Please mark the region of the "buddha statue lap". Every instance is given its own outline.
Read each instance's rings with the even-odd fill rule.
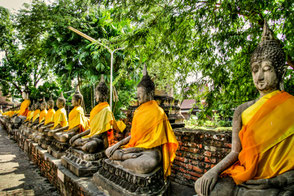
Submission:
[[[39,102],[36,102],[35,107],[34,113],[33,117],[31,121],[27,126],[28,127],[27,131],[28,129],[27,133],[27,137],[33,140],[35,138],[33,138],[35,134],[34,135],[35,131],[33,128],[33,127],[39,123],[40,115],[41,112],[40,107],[41,106]]]
[[[50,154],[56,157],[61,155],[54,153],[56,152],[54,148],[55,147],[54,143],[51,148],[51,145],[54,140],[54,136],[53,138],[55,132],[58,132],[69,129],[68,128],[68,123],[67,116],[65,108],[66,101],[64,97],[62,92],[61,95],[57,100],[56,104],[59,109],[55,112],[54,117],[54,122],[53,126],[51,125],[45,126],[45,128],[43,131],[45,135],[46,133],[45,141],[46,139],[46,144],[48,147],[47,149]]]
[[[162,108],[160,108],[154,98],[155,87],[153,82],[147,72],[146,65],[144,68],[143,77],[137,88],[138,98],[140,105],[135,111],[132,123],[131,131],[131,135],[112,146],[106,149],[105,154],[109,158],[103,161],[103,165],[94,176],[93,179],[97,186],[101,186],[112,194],[116,194],[123,193],[123,195],[163,195],[167,190],[169,186],[169,182],[168,177],[171,172],[171,165],[175,157],[175,153],[177,149],[178,145],[176,138],[166,115]]]
[[[70,143],[72,147],[67,150],[66,155],[62,157],[62,164],[76,175],[79,176],[90,176],[97,171],[101,164],[102,159],[105,155],[104,151],[108,146],[107,131],[113,128],[113,124],[116,130],[123,131],[126,126],[116,126],[122,122],[116,123],[114,118],[109,105],[107,102],[108,96],[108,89],[105,83],[104,79],[102,74],[99,84],[96,88],[96,100],[99,104],[93,108],[90,114],[90,129],[78,134],[70,139]]]
[[[46,133],[44,130],[52,128],[54,125],[54,117],[55,113],[54,106],[54,102],[51,96],[48,102],[48,109],[44,122],[44,124],[39,126],[38,129],[39,134],[36,137],[36,139],[39,145],[40,146],[44,149],[48,149],[47,148],[50,143],[47,143],[46,139],[47,135],[47,131]]]
[[[225,158],[196,181],[195,186],[195,190],[198,195],[225,196],[235,195],[242,196],[248,195],[252,196],[267,195],[294,195],[294,138],[294,97],[286,92],[282,91],[283,76],[285,65],[285,55],[279,43],[275,40],[271,31],[265,21],[261,42],[251,57],[251,67],[252,75],[255,86],[260,94],[259,99],[247,102],[241,105],[235,110],[233,122],[232,151]]]

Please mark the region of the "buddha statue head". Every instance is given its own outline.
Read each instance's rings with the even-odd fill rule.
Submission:
[[[104,79],[104,75],[102,73],[100,81],[96,88],[95,97],[96,95],[96,102],[100,103],[101,102],[107,102],[108,98],[108,88],[106,84]]]
[[[52,95],[51,95],[49,100],[48,103],[48,109],[53,109],[54,107],[54,100],[52,99]]]
[[[83,97],[79,90],[79,86],[77,86],[75,93],[72,98],[72,104],[75,108],[75,106],[80,106],[82,104],[83,98]]]
[[[272,32],[269,28],[267,23],[265,20],[261,41],[253,53],[251,57],[251,62],[250,62],[253,79],[255,85],[261,94],[266,94],[273,91],[278,89],[283,90],[283,77],[285,70],[285,55],[279,43],[275,40]]]
[[[22,92],[22,97],[24,100],[28,100],[29,98],[29,92],[28,88],[24,88],[26,89]]]
[[[41,104],[41,110],[45,110],[47,108],[47,104],[44,96],[43,98],[43,102]]]
[[[36,102],[34,107],[36,107],[33,109],[37,110],[40,109],[40,105],[41,106],[39,102],[38,101]]]
[[[66,101],[66,100],[63,95],[63,92],[61,92],[61,94],[59,98],[57,99],[57,103],[56,104],[59,109],[65,107]]]
[[[150,101],[154,99],[155,87],[154,83],[153,82],[148,74],[146,65],[144,65],[143,76],[137,87],[137,93],[139,104],[142,104],[146,102]]]
[[[33,100],[31,105],[30,106],[30,111],[34,111],[35,109],[35,101]]]

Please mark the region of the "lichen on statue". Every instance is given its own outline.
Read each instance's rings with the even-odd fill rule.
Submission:
[[[72,99],[72,106],[74,106],[74,107],[69,114],[69,126],[65,127],[63,127],[67,129],[58,130],[54,131],[54,137],[57,141],[62,142],[64,143],[69,141],[69,139],[78,133],[83,132],[88,126],[88,120],[85,116],[83,108],[81,106],[83,101],[83,97],[80,93],[78,87],[77,90],[73,96]]]
[[[234,113],[233,122],[232,150],[225,158],[196,181],[195,186],[195,191],[200,195],[216,195],[220,196],[225,195],[251,195],[255,196],[264,194],[273,195],[294,195],[294,174],[293,170],[294,166],[294,139],[293,135],[294,131],[294,97],[291,95],[281,90],[283,81],[283,75],[285,68],[285,56],[283,51],[278,42],[274,39],[273,35],[266,22],[265,22],[262,39],[257,48],[252,55],[250,64],[253,80],[255,85],[261,96],[255,100],[247,102],[237,107]]]
[[[94,107],[90,113],[89,129],[73,137],[70,141],[70,143],[74,148],[82,150],[85,152],[90,153],[99,152],[106,149],[108,146],[107,131],[113,128],[119,131],[123,131],[125,127],[124,123],[119,122],[119,123],[116,122],[110,107],[107,102],[108,98],[108,88],[104,81],[104,77],[105,76],[101,75],[101,79],[99,83],[96,88],[95,96],[98,104]]]
[[[137,88],[138,102],[139,100],[140,105],[134,113],[133,121],[132,122],[131,135],[110,147],[105,152],[108,158],[114,162],[112,163],[120,165],[124,168],[138,174],[147,174],[153,171],[161,165],[163,168],[165,178],[171,174],[171,165],[175,157],[175,153],[177,149],[178,145],[176,138],[166,115],[162,108],[158,106],[157,102],[154,99],[155,86],[149,75],[148,76],[146,65],[144,68],[143,77]]]

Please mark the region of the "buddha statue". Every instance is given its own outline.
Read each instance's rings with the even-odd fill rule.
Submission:
[[[123,131],[125,127],[124,125],[120,126],[116,122],[113,115],[109,105],[107,102],[108,98],[108,88],[104,81],[104,77],[105,76],[101,75],[101,79],[96,89],[96,100],[98,104],[93,108],[90,114],[90,129],[75,136],[70,140],[70,144],[75,148],[82,150],[85,152],[92,153],[104,150],[108,147],[107,132],[108,130],[112,129],[112,125],[114,124],[116,129],[120,131]]]
[[[34,106],[34,110],[35,108],[33,115],[33,119],[32,117],[31,122],[28,126],[32,128],[33,126],[39,123],[40,111],[41,113],[40,108],[40,103],[38,102],[36,102]]]
[[[14,119],[13,120],[14,128],[17,129],[19,128],[22,123],[26,118],[28,114],[29,110],[29,106],[31,102],[29,98],[29,93],[28,89],[24,89],[26,90],[22,92],[22,98],[25,100],[21,103],[19,111],[13,115]]]
[[[44,123],[43,125],[41,124],[38,128],[39,133],[36,139],[38,143],[42,148],[47,149],[47,146],[45,138],[47,135],[48,134],[43,131],[46,129],[48,129],[54,126],[54,117],[55,113],[54,106],[54,102],[52,98],[52,96],[50,96],[50,98],[48,102],[48,109],[47,113],[45,117]]]
[[[51,123],[45,126],[43,130],[43,133],[47,135],[45,138],[46,142],[46,145],[52,144],[51,143],[54,138],[52,137],[57,129],[57,132],[62,131],[67,129],[68,123],[67,116],[65,108],[66,101],[63,95],[63,93],[61,93],[61,95],[57,100],[56,104],[59,109],[55,112],[54,117],[53,116],[54,120],[53,126]]]
[[[78,133],[83,132],[88,126],[88,119],[85,117],[84,110],[81,106],[83,101],[83,97],[80,92],[78,86],[77,89],[75,93],[72,98],[72,106],[74,107],[69,114],[69,126],[66,127],[66,130],[60,131],[60,129],[55,130],[51,130],[50,132],[54,132],[53,137],[58,141],[63,143],[68,142],[70,138]]]
[[[37,142],[39,141],[37,140],[38,138],[37,136],[39,135],[38,128],[44,125],[45,120],[47,113],[47,104],[45,100],[45,98],[43,98],[43,102],[42,102],[40,107],[41,111],[40,113],[39,120],[38,124],[34,125],[33,127],[34,133],[32,137],[36,143]]]
[[[94,175],[96,184],[100,186],[98,179],[106,178],[112,175],[126,172],[135,179],[142,179],[147,183],[142,187],[139,182],[131,185],[129,191],[133,192],[134,190],[139,195],[145,192],[156,192],[159,190],[149,190],[150,187],[158,187],[160,190],[164,185],[164,181],[171,173],[171,166],[175,157],[175,153],[178,147],[178,143],[175,136],[166,114],[154,99],[155,86],[149,75],[148,75],[146,66],[144,66],[143,77],[137,87],[137,95],[140,106],[136,110],[133,117],[131,131],[131,135],[112,146],[106,149],[105,153],[108,159],[106,159],[103,167]],[[107,179],[119,179],[113,183],[118,183],[125,180],[125,175],[112,177]],[[154,185],[149,184],[147,180],[153,178],[154,175],[158,175]],[[112,169],[105,171],[105,168],[112,168],[114,167],[119,171],[111,172]],[[113,173],[108,176],[107,172]]]
[[[221,161],[195,182],[195,190],[198,195],[210,195],[214,196],[246,195],[254,196],[261,195],[294,195],[294,163],[294,103],[294,97],[281,89],[283,81],[283,75],[285,68],[285,55],[280,45],[275,39],[265,20],[261,42],[252,54],[250,63],[252,75],[255,86],[259,92],[260,96],[258,99],[247,102],[237,107],[234,113],[233,121],[232,148],[230,153]]]
[[[101,80],[96,88],[95,97],[98,104],[94,107],[90,113],[89,129],[74,136],[70,140],[71,148],[66,151],[66,156],[62,157],[62,164],[70,170],[77,176],[89,176],[96,172],[101,165],[98,162],[106,156],[104,152],[108,145],[107,131],[114,128],[119,131],[123,131],[125,127],[124,122],[116,122],[109,105],[107,102],[108,98],[108,88],[104,81],[104,77],[105,76],[101,75]]]

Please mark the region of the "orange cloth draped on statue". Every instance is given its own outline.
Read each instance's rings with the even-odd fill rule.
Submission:
[[[46,125],[52,122],[54,123],[54,118],[55,110],[53,109],[49,109],[46,115],[44,125]]]
[[[251,179],[265,179],[274,177],[294,168],[294,136],[293,138],[294,130],[294,97],[286,92],[276,91],[264,96],[267,100],[259,107],[257,107],[255,114],[250,119],[246,121],[239,133],[239,137],[241,142],[242,148],[238,158],[239,160],[233,165],[222,173],[224,175],[228,175],[232,177],[237,185]],[[245,110],[243,113],[264,101],[263,97],[253,105]]]
[[[40,123],[42,123],[44,121],[47,114],[47,110],[45,109],[40,113],[39,122]]]
[[[29,112],[28,108],[31,102],[29,102],[31,101],[27,99],[25,100],[21,103],[20,110],[18,114],[18,116],[22,115],[23,116],[27,116],[28,114],[28,110]]]
[[[25,121],[30,121],[33,117],[33,115],[34,111],[28,111],[27,117]]]
[[[98,135],[112,129],[113,125],[117,131],[118,130],[122,132],[125,128],[126,127],[124,123],[119,121],[120,122],[116,122],[112,112],[108,103],[107,102],[103,102],[101,103],[100,103],[93,108],[90,113],[90,120],[89,124],[90,132],[89,134],[83,137],[84,138],[89,138],[95,135]]]
[[[33,123],[40,115],[40,110],[38,109],[34,111],[34,113],[32,121]]]
[[[67,131],[77,126],[79,126],[80,130],[80,132],[83,132],[88,126],[88,119],[85,117],[83,108],[80,106],[75,106],[71,111],[69,114],[69,126],[68,130],[64,130]]]
[[[15,113],[15,111],[8,111],[2,114],[10,117],[12,117]]]
[[[171,166],[173,161],[175,157],[175,153],[178,147],[178,143],[171,126],[165,113],[161,107],[159,107],[156,101],[152,100],[143,104],[138,107],[134,113],[132,124],[131,133],[131,138],[129,142],[124,148],[133,147],[144,148],[148,149],[153,148],[158,146],[162,146],[163,167],[164,171],[164,177],[171,175]]]
[[[56,126],[60,124],[62,128],[63,127],[64,127],[68,125],[67,117],[65,108],[61,108],[57,110],[54,115],[54,126],[50,128],[52,129],[55,129]]]

